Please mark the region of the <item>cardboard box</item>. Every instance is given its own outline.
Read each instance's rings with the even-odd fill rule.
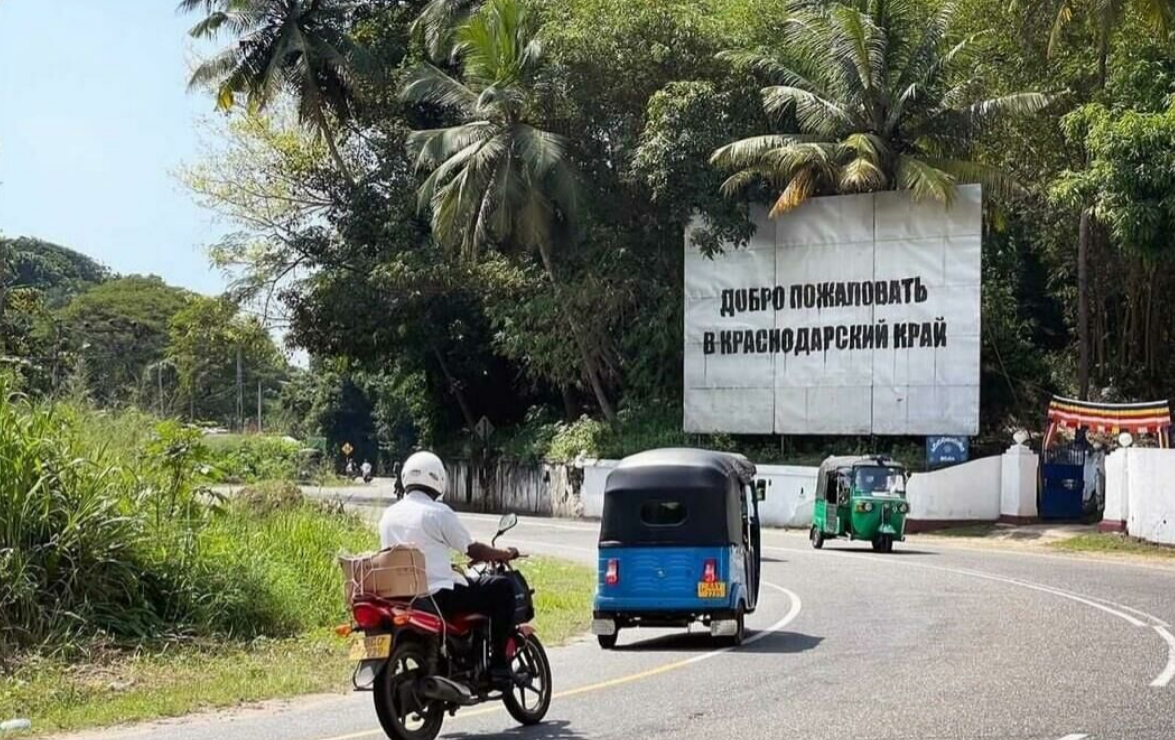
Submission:
[[[377,552],[353,557],[340,557],[340,563],[344,577],[344,590],[347,603],[352,603],[358,596],[375,596],[385,598],[409,598],[428,594],[428,584],[423,553],[414,547],[398,546]]]

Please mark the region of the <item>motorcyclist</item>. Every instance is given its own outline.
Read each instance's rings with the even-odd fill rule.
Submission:
[[[399,545],[411,545],[421,550],[424,556],[429,591],[443,615],[449,620],[460,614],[477,613],[489,617],[492,646],[490,670],[491,678],[496,685],[508,685],[512,677],[506,659],[506,644],[513,626],[514,610],[514,588],[510,580],[500,576],[484,576],[471,583],[451,567],[450,551],[454,550],[477,562],[509,561],[519,556],[516,548],[503,550],[475,541],[452,509],[441,502],[447,486],[447,474],[441,459],[429,451],[413,453],[405,462],[399,475],[405,493],[402,500],[387,508],[378,525],[383,548]]]
[[[361,472],[364,483],[368,483],[372,480],[373,468],[370,462],[365,459],[360,467]]]

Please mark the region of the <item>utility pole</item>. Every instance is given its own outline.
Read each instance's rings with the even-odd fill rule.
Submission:
[[[257,431],[259,435],[263,431],[262,420],[262,381],[258,379],[257,394]]]
[[[239,431],[244,431],[244,420],[243,381],[242,353],[239,344],[237,348],[236,367],[237,391],[237,413],[238,427]]]

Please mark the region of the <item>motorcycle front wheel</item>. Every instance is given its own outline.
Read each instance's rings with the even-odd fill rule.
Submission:
[[[533,635],[523,639],[520,635],[515,638],[522,641],[511,663],[511,670],[521,679],[508,691],[503,693],[503,701],[510,715],[522,725],[533,725],[542,721],[548,711],[552,697],[551,672],[546,652],[537,636]]]
[[[418,680],[427,677],[427,646],[415,641],[402,641],[397,644],[388,662],[375,681],[373,696],[377,716],[384,731],[391,740],[434,740],[439,733],[444,719],[443,707],[435,702],[420,702],[415,692],[415,685]]]

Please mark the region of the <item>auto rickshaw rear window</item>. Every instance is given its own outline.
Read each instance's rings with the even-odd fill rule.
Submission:
[[[671,500],[654,500],[643,503],[640,509],[640,519],[645,525],[655,527],[665,527],[681,525],[687,518],[687,508],[683,502]]]

